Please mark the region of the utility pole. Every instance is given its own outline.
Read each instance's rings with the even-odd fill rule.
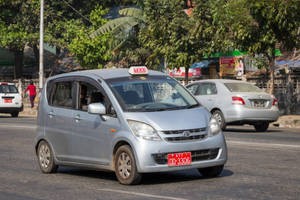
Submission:
[[[40,0],[40,34],[39,57],[39,89],[41,90],[43,88],[44,70],[43,62],[44,46],[44,0]]]

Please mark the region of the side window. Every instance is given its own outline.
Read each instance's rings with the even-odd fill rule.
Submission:
[[[193,84],[195,85],[192,85],[186,88],[194,95],[198,95],[196,94],[198,89],[198,84]]]
[[[88,105],[92,103],[103,103],[105,106],[104,96],[99,89],[98,89],[94,86],[88,83],[84,82],[80,82],[79,85],[79,107],[78,105],[79,110],[86,111],[88,110]]]
[[[73,98],[72,91],[73,85],[71,81],[67,81],[63,82],[59,82],[55,83],[55,88],[53,93],[52,100],[51,102],[52,106],[68,108],[73,108]]]
[[[215,83],[201,83],[199,86],[199,95],[213,95],[217,94],[217,89]]]
[[[209,83],[208,85],[208,89],[209,88],[211,93],[210,94],[210,95],[214,95],[217,94],[217,90],[216,85],[215,83]]]

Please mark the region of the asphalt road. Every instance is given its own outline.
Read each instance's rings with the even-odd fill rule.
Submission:
[[[189,170],[166,173],[154,173],[144,175],[142,183],[136,186],[123,186],[118,183],[113,172],[103,172],[64,167],[59,168],[58,173],[48,175],[40,172],[34,152],[33,145],[35,122],[33,118],[11,118],[1,115],[0,120],[0,200],[6,200],[75,199],[82,199],[86,200],[95,199],[128,199],[132,200],[139,199],[160,200],[209,199],[270,199],[274,200],[291,199],[300,199],[300,130],[272,128],[266,133],[255,133],[252,127],[234,127],[224,132],[227,140],[229,155],[229,159],[220,177],[208,179],[204,178],[195,170]]]

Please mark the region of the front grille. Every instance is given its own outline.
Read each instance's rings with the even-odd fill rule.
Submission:
[[[191,151],[192,161],[193,162],[198,161],[211,160],[216,158],[218,154],[219,150],[219,148],[214,148],[216,149],[211,149],[201,150]],[[179,153],[181,152],[167,152],[169,153],[164,153],[152,154],[152,156],[157,164],[167,164],[168,162],[168,154]]]
[[[163,133],[168,135],[171,134],[183,134],[184,131],[187,131],[191,133],[202,132],[206,130],[206,127],[202,128],[194,129],[180,130],[175,130],[163,131]]]
[[[162,131],[165,137],[163,138],[168,142],[173,142],[188,141],[197,140],[201,140],[205,139],[208,135],[206,131],[206,127],[202,128],[193,129],[177,130],[172,130]]]
[[[188,136],[173,137],[166,137],[165,140],[169,142],[183,141],[186,140],[198,140],[203,139],[207,137],[207,134],[202,134],[204,135],[196,135],[190,136],[186,137]]]

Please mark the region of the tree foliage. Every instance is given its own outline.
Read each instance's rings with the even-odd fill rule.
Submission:
[[[39,0],[25,0],[27,1],[16,0],[12,1],[0,0],[0,46],[8,49],[14,53],[15,57],[15,78],[19,78],[22,74],[23,62],[23,50],[25,45],[32,45],[38,43],[38,27],[36,27],[38,23],[39,9]]]
[[[271,81],[271,88],[270,93],[273,93],[274,85],[274,75],[275,49],[276,45],[280,45],[283,50],[290,50],[299,46],[299,38],[300,8],[298,0],[259,0],[255,1],[247,0],[216,0],[214,6],[214,22],[219,28],[219,41],[223,46],[245,50],[250,54],[262,54],[268,58]]]
[[[111,37],[109,33],[104,34],[91,38],[90,35],[92,33],[97,29],[97,27],[101,26],[106,23],[106,20],[101,17],[107,12],[99,5],[96,9],[91,12],[89,19],[92,24],[91,26],[86,26],[80,23],[80,21],[69,21],[67,28],[68,31],[63,34],[64,38],[70,41],[70,42],[67,46],[71,53],[84,68],[103,68],[104,64],[111,58],[111,52],[109,49],[109,44],[108,44],[111,39]]]
[[[212,29],[210,26],[211,23],[209,10],[205,10],[210,7],[203,7],[205,4],[201,1],[197,1],[197,6],[192,17],[189,17],[184,11],[185,3],[180,0],[168,1],[146,0],[144,10],[147,26],[141,30],[139,36],[144,45],[152,51],[152,55],[149,57],[148,62],[150,66],[156,66],[163,60],[168,63],[168,68],[172,68],[185,67],[187,72],[189,70],[189,66],[195,62],[200,61],[204,54],[211,52],[211,36]],[[186,83],[188,77],[186,75]]]

